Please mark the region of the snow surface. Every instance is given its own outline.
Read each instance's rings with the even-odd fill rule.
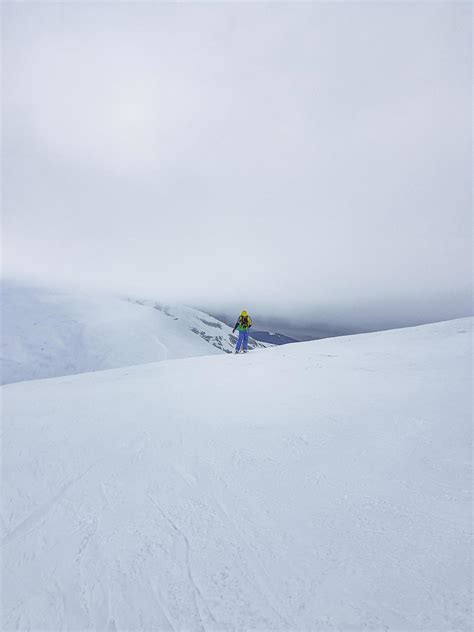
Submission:
[[[472,319],[464,319],[416,328],[288,345],[237,356],[223,355],[188,359],[4,386],[2,545],[3,557],[3,630],[299,630],[401,630],[446,631],[471,629],[471,403],[470,396]]]
[[[230,327],[205,313],[185,306],[161,304],[157,302],[120,298],[112,296],[23,286],[5,281],[2,285],[2,334],[0,344],[0,355],[2,367],[1,383],[6,383],[114,368],[163,360],[232,352],[236,339]],[[248,342],[251,348],[268,346],[252,340]]]

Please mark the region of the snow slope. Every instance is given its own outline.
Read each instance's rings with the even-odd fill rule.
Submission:
[[[3,484],[2,529],[4,630],[299,630],[331,630],[466,631],[471,629],[470,477],[471,457],[470,345],[473,320],[465,319],[409,329],[309,342],[256,351],[244,356],[223,355],[195,358],[4,386]]]
[[[2,283],[2,332],[0,350],[2,369],[1,383],[8,383],[25,380],[73,374],[171,359],[229,352],[234,348],[236,339],[227,325],[202,312],[181,305],[165,305],[151,301],[144,301],[68,291],[28,287],[10,283]],[[250,348],[266,346],[251,340]]]

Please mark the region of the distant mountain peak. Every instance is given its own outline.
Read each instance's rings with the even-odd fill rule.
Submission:
[[[274,332],[257,330],[258,331],[252,331],[252,336],[257,340],[264,343],[276,345],[280,345],[292,343],[299,342],[299,341],[284,334]]]

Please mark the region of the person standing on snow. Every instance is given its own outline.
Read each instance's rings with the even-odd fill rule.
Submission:
[[[239,332],[239,336],[237,341],[235,353],[238,353],[243,345],[243,351],[245,354],[248,350],[248,344],[249,330],[252,325],[252,321],[246,310],[244,310],[239,317],[233,329],[233,334],[237,328]]]

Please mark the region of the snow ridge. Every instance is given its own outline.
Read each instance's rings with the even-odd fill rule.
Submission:
[[[2,545],[4,570],[3,629],[192,630],[220,631],[227,630],[469,630],[471,625],[471,360],[472,318],[421,327],[295,344],[255,351],[239,358],[222,354],[184,359],[4,386]]]
[[[236,339],[230,327],[203,312],[179,305],[167,305],[152,301],[86,293],[27,287],[5,282],[2,285],[2,332],[0,350],[2,370],[1,383],[7,383],[94,371],[172,359],[222,353],[231,353],[235,346]],[[252,339],[249,344],[251,348],[268,346]]]

